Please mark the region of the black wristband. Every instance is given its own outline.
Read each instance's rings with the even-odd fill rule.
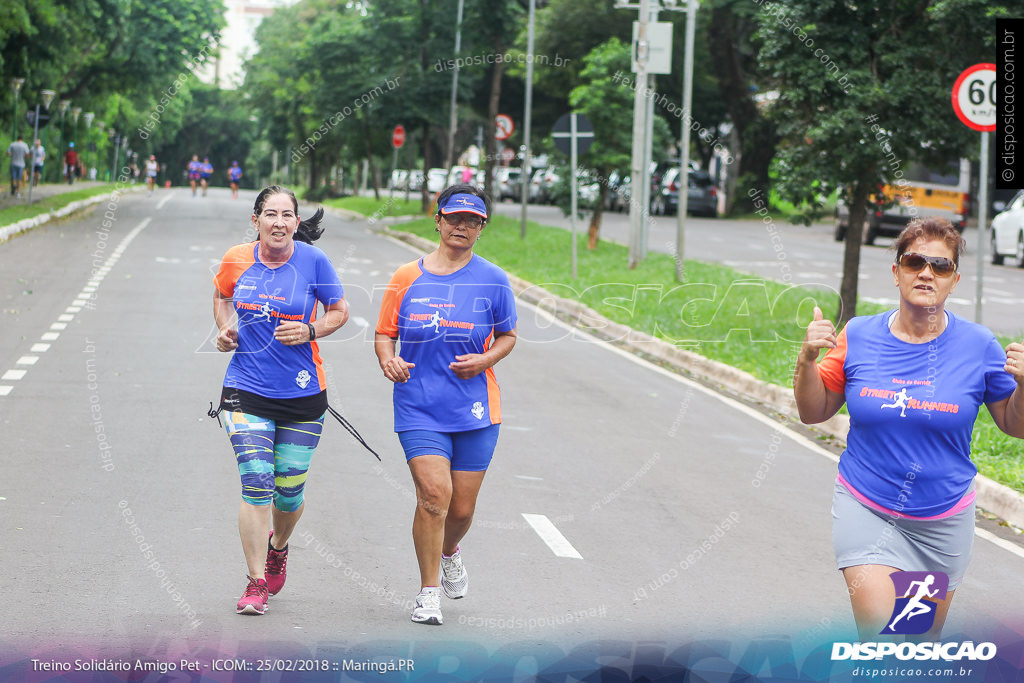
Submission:
[[[312,323],[307,323],[308,328],[310,337],[309,340],[311,343],[316,337],[316,332],[314,327]]]

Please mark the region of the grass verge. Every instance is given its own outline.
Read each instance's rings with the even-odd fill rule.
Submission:
[[[686,260],[683,283],[675,282],[675,261],[670,255],[653,253],[633,270],[627,267],[627,249],[604,241],[593,252],[585,249],[585,236],[578,239],[577,280],[571,280],[571,236],[568,231],[527,222],[527,240],[521,240],[519,220],[495,215],[489,222],[474,251],[514,275],[543,287],[562,297],[580,301],[608,318],[697,353],[745,371],[762,380],[791,389],[794,362],[815,304],[821,307],[827,317],[838,308],[837,294],[783,284],[714,264]],[[1024,442],[1000,432],[985,409],[980,411],[972,439],[973,457],[981,473],[1024,494]],[[400,229],[434,240],[434,221],[427,219],[404,223]],[[865,316],[888,309],[884,306],[861,301],[857,312]]]
[[[0,226],[13,224],[25,219],[31,218],[58,210],[73,202],[82,200],[97,195],[112,193],[117,186],[112,183],[76,190],[47,198],[31,204],[12,206],[0,210]]]
[[[407,201],[403,198],[404,193],[400,193],[393,198],[382,194],[381,199],[377,201],[374,197],[360,196],[354,196],[325,200],[324,205],[356,212],[366,216],[378,219],[388,216],[397,216],[420,215],[420,198],[418,194],[413,195],[417,198]]]

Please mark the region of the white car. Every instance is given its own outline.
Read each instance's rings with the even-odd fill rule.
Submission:
[[[442,168],[430,168],[427,174],[426,181],[428,192],[432,194],[439,193],[447,187],[447,183],[448,173],[446,169]]]
[[[1024,189],[1011,200],[1005,210],[995,216],[992,221],[991,248],[991,262],[996,265],[1003,265],[1005,257],[1014,257],[1017,267],[1024,268]]]

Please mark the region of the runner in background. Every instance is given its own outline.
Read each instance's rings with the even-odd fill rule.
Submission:
[[[233,199],[238,199],[239,186],[238,182],[242,177],[243,174],[237,160],[232,162],[232,166],[228,168],[228,175]]]
[[[198,159],[198,155],[193,155],[192,159],[188,164],[187,169],[193,198],[197,193],[197,186],[200,180],[202,164]]]

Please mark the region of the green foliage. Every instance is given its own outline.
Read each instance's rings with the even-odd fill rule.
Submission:
[[[118,188],[113,183],[79,189],[49,197],[42,200],[35,201],[31,204],[21,204],[0,209],[0,226],[11,225],[27,218],[31,218],[56,211],[68,205],[73,202],[82,200],[96,195],[109,193]]]
[[[327,206],[353,211],[376,220],[386,216],[400,216],[421,215],[420,202],[416,200],[405,201],[403,193],[396,193],[395,197],[382,196],[382,200],[361,196],[352,196],[326,200],[322,202]]]

